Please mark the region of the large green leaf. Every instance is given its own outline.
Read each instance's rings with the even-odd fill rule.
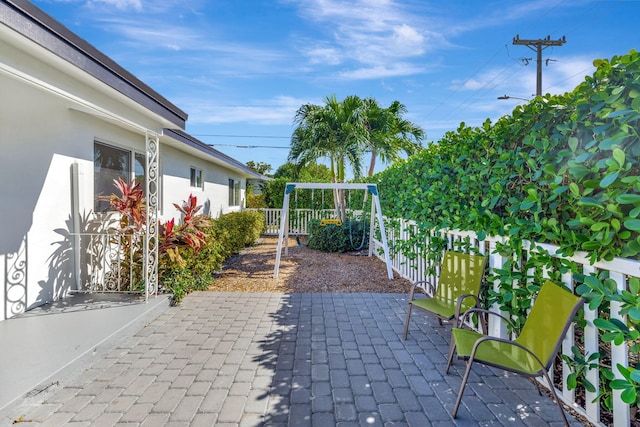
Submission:
[[[600,182],[600,186],[604,188],[608,187],[616,181],[619,175],[619,171],[616,171],[604,177]]]
[[[636,219],[632,219],[634,220],[630,220],[624,221],[624,225],[627,229],[635,231],[640,231],[640,220]]]

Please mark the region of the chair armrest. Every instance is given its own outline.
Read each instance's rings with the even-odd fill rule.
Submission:
[[[462,294],[458,299],[456,305],[455,315],[454,319],[455,321],[454,323],[457,328],[458,326],[458,321],[460,317],[461,313],[462,304],[465,299],[470,298],[475,299],[474,308],[480,308],[480,301],[479,297],[473,294]]]
[[[470,314],[475,313],[483,313],[483,314],[496,316],[500,318],[513,328],[515,328],[515,326],[511,320],[500,314],[489,310],[474,307],[474,308],[469,309],[462,314],[459,319],[459,327],[463,325],[465,320]]]
[[[413,301],[416,288],[418,287],[422,288],[424,287],[419,285],[428,285],[425,287],[428,287],[431,293],[431,294],[427,296],[433,296],[434,293],[435,295],[435,289],[433,285],[429,282],[425,280],[420,280],[422,281],[417,281],[412,284],[409,295],[409,301]]]

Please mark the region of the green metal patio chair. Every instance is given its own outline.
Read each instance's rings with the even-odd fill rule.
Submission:
[[[415,282],[411,288],[409,295],[409,301],[404,328],[403,340],[406,340],[412,311],[414,307],[437,317],[438,321],[442,326],[442,320],[456,320],[455,325],[460,314],[472,307],[480,307],[478,296],[484,272],[486,256],[465,254],[448,250],[444,256],[437,285],[434,290],[432,284],[422,281]],[[427,297],[415,299],[415,290],[423,285],[427,285],[428,289],[426,289]]]
[[[497,338],[459,327],[452,328],[452,341],[445,373],[447,374],[452,363],[454,352],[457,352],[458,357],[467,359],[466,369],[453,411],[452,416],[456,416],[473,363],[477,362],[529,377],[536,377],[544,375],[550,387],[551,391],[566,424],[569,424],[548,372],[560,347],[561,343],[577,312],[584,303],[583,299],[571,293],[552,282],[547,280],[541,288],[532,307],[519,336],[513,340]],[[509,323],[508,319],[497,313],[472,307],[460,317],[458,326],[462,326],[466,317],[476,312],[497,316]],[[540,395],[540,389],[535,381]]]

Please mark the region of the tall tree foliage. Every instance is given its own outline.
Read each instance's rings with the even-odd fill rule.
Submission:
[[[309,104],[302,105],[296,113],[295,122],[298,126],[294,131],[292,138],[289,160],[304,164],[317,161],[322,158],[328,158],[334,182],[340,183],[345,182],[345,175],[346,167],[350,166],[356,179],[360,178],[362,174],[362,167],[363,145],[367,138],[361,98],[354,96],[350,96],[339,102],[334,94],[325,98],[325,106],[320,106]],[[346,216],[345,195],[344,191],[335,191],[334,198],[337,214],[343,220]]]
[[[402,117],[407,111],[406,107],[397,100],[392,102],[390,106],[386,108],[380,107],[374,98],[363,99],[363,106],[368,134],[368,139],[365,145],[366,150],[370,152],[370,162],[367,176],[373,176],[377,158],[387,163],[392,163],[400,159],[401,151],[410,156],[422,148],[421,142],[425,136],[424,130],[411,122]]]

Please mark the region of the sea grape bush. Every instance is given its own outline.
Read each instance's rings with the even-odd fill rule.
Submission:
[[[481,127],[471,128],[462,123],[456,132],[449,132],[439,141],[400,164],[375,176],[386,216],[411,219],[435,228],[450,228],[474,230],[490,235],[502,235],[557,244],[568,256],[578,250],[588,251],[594,260],[609,260],[616,256],[637,258],[640,251],[640,87],[640,55],[633,51],[628,55],[595,61],[597,70],[572,92],[564,95],[537,97],[527,105],[517,107],[510,116],[503,117],[493,124],[487,120]]]

